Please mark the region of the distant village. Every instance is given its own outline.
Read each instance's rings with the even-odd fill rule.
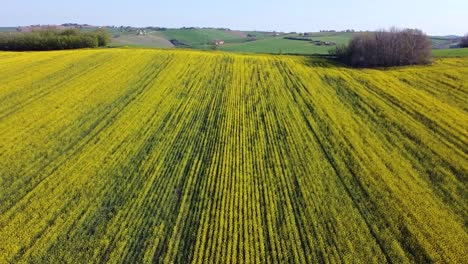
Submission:
[[[20,26],[16,28],[16,31],[21,32],[29,32],[37,30],[61,30],[72,29],[76,29],[91,28],[89,29],[97,28],[101,28],[101,27],[84,24],[68,23],[64,23],[66,24],[56,25],[36,25],[24,26]]]

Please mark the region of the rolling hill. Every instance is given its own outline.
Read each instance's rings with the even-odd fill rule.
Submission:
[[[333,46],[318,45],[308,41],[304,41],[284,38],[304,38],[324,42],[332,42],[339,45],[348,43],[354,33],[340,32],[326,32],[308,33],[307,37],[294,33],[281,33],[278,35],[273,32],[243,31],[238,31],[222,29],[204,29],[196,28],[194,29],[169,29],[161,31],[148,31],[151,37],[137,36],[135,31],[126,32],[119,38],[114,38],[114,46],[125,45],[129,45],[137,47],[156,47],[165,48],[173,46],[167,43],[171,40],[176,47],[208,50],[213,49],[217,49],[225,51],[245,53],[289,54],[300,54],[304,55],[321,54],[327,54]],[[458,43],[458,38],[455,36],[430,36],[435,52],[435,56],[439,56],[445,52],[437,50],[441,49],[448,49]],[[217,47],[213,46],[214,40],[222,40],[226,43]],[[130,38],[132,41],[122,41],[126,38]],[[457,51],[452,51],[451,55]]]
[[[331,47],[322,45],[317,45],[309,41],[293,40],[284,38],[304,38],[304,36],[294,33],[285,33],[254,31],[245,31],[224,29],[208,28],[188,28],[172,29],[160,28],[110,27],[106,27],[112,36],[112,47],[130,46],[135,47],[160,48],[186,48],[202,50],[209,50],[216,49],[226,51],[242,53],[290,54],[310,55],[315,54],[321,55],[327,54]],[[346,44],[351,38],[353,33],[341,32],[317,32],[308,34],[306,38],[315,41],[328,42],[333,42],[337,44]],[[433,55],[438,56],[447,53],[439,49],[448,49],[456,45],[459,41],[460,37],[454,36],[430,36],[435,51]],[[11,32],[16,31],[16,27],[0,27],[0,32]],[[225,44],[217,46],[213,45],[215,40],[222,40]],[[85,31],[95,30],[97,27],[89,27],[81,28]],[[138,31],[145,31],[146,35],[138,35]],[[452,51],[447,54],[461,53],[456,51]]]

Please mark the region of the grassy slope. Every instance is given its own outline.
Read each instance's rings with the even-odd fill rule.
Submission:
[[[161,33],[157,32],[152,32],[147,35],[137,35],[133,33],[131,34],[120,34],[119,37],[114,37],[112,40],[113,45],[118,46],[124,45],[131,46],[153,47],[164,48],[168,48],[173,47],[172,43],[164,37]]]
[[[468,58],[438,60],[431,66],[376,70],[356,70],[302,57],[127,49],[52,52],[0,53],[0,190],[0,262],[56,263],[60,262],[83,263],[94,261],[127,263],[161,261],[184,263],[195,262],[337,262],[344,261],[365,263],[442,262],[463,263],[467,258],[467,188]]]
[[[450,48],[450,46],[454,45],[458,43],[459,42],[451,38],[434,36],[430,36],[430,41],[431,39],[434,48],[439,49],[446,49]]]
[[[284,39],[282,35],[275,37],[268,37],[260,39],[256,41],[223,45],[220,49],[226,51],[242,52],[263,53],[280,54],[278,53],[289,54],[327,54],[329,49],[333,47],[325,46],[317,46],[312,43],[305,41],[292,40]],[[314,40],[327,41],[333,41],[339,44],[344,44],[348,42],[351,37],[351,33],[336,33],[330,34],[322,33],[318,33],[308,37]],[[291,37],[295,35],[287,35]]]
[[[209,43],[216,39],[220,39],[227,42],[231,41],[235,41],[242,38],[233,34],[228,31],[213,29],[198,29],[194,30],[186,29],[169,29],[161,32],[168,40],[172,39],[176,39],[179,41],[191,46],[198,47],[203,46],[207,43]]]

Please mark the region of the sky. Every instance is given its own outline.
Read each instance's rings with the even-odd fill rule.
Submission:
[[[328,29],[341,30],[347,29],[364,30],[374,30],[395,26],[401,28],[418,28],[431,35],[463,35],[468,33],[468,0],[447,0],[443,1],[427,0],[336,0],[332,1],[296,0],[236,0],[232,1],[198,0],[152,0],[77,0],[73,1],[59,0],[4,0],[0,12],[0,26],[22,26],[36,24],[84,23],[95,25],[114,25],[176,27],[190,26],[209,27],[222,27],[243,30],[272,30],[290,32],[310,32]]]

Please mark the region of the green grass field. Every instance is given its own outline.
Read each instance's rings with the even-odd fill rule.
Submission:
[[[251,53],[260,53],[283,54],[326,54],[331,47],[321,46],[316,46],[309,42],[284,39],[281,37],[271,37],[260,40],[236,44],[226,44],[218,48],[224,51],[238,52]]]
[[[312,33],[306,37],[323,41],[333,41],[337,43],[338,44],[347,44],[352,37],[354,33],[348,33],[338,32],[332,33],[334,32],[319,32],[315,33]]]
[[[468,48],[457,48],[455,49],[434,49],[433,52],[432,51],[434,57],[468,57]]]
[[[284,39],[285,36],[279,36],[275,37],[266,37],[260,40],[240,43],[227,44],[220,47],[220,50],[236,52],[257,53],[284,54],[328,54],[328,51],[334,47],[332,46],[319,46],[307,41]],[[327,41],[332,41],[338,44],[345,44],[351,39],[351,34],[347,33],[342,34],[328,35],[309,36],[312,40]],[[294,35],[285,35],[288,36],[296,36]]]
[[[467,263],[468,227],[468,58],[436,59],[432,65],[374,70],[352,69],[324,60],[297,56],[253,55],[199,51],[113,48],[106,49],[42,52],[0,52],[0,259],[0,263]]]

